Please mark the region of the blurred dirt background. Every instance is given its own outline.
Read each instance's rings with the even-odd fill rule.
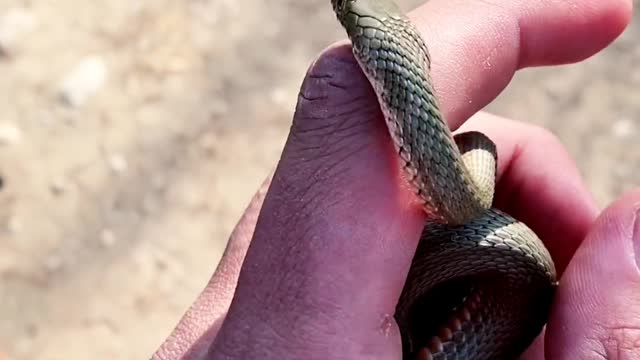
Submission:
[[[230,231],[254,191],[277,160],[289,126],[298,87],[308,64],[322,48],[343,37],[326,0],[301,1],[213,0],[114,0],[103,2],[68,0],[0,0],[0,359],[147,359],[176,323],[211,275]],[[576,159],[599,204],[603,206],[640,181],[640,24],[637,17],[622,37],[602,53],[578,65],[523,71],[490,109],[496,113],[544,125],[558,135]],[[400,1],[407,10],[421,1]]]

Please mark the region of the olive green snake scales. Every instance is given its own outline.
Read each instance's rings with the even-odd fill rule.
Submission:
[[[404,359],[516,359],[541,331],[546,321],[557,282],[555,268],[549,253],[535,233],[521,222],[492,207],[496,173],[497,156],[495,144],[480,132],[469,132],[453,136],[442,116],[430,78],[430,58],[427,48],[418,31],[392,0],[332,0],[333,9],[351,41],[354,56],[374,89],[403,168],[429,215],[395,313],[395,318],[401,332]]]

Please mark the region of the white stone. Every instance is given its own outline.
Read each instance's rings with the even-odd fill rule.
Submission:
[[[112,171],[116,173],[122,173],[126,171],[128,167],[128,163],[126,159],[121,155],[117,154],[112,154],[108,159],[109,166]]]
[[[22,133],[20,129],[14,124],[9,122],[0,123],[0,146],[5,145],[16,145],[20,143],[22,139]]]
[[[32,12],[27,9],[21,7],[18,7],[7,10],[4,14],[0,15],[0,53],[12,53],[15,48],[19,45],[21,38],[35,27],[36,23],[36,19]]]
[[[88,56],[80,61],[64,78],[60,87],[59,92],[60,99],[66,104],[75,107],[82,105],[104,85],[107,75],[107,67],[105,62],[100,56]]]
[[[617,137],[622,138],[627,137],[631,135],[635,132],[635,124],[630,119],[626,118],[622,118],[614,122],[614,123],[611,129],[613,135]]]
[[[100,238],[102,246],[106,248],[110,248],[114,246],[115,244],[117,239],[113,231],[109,229],[104,229],[101,231]]]

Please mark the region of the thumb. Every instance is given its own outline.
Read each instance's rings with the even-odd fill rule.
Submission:
[[[638,219],[640,212],[640,189],[625,196],[604,211],[594,225],[568,267],[561,281],[552,315],[547,328],[546,341],[547,346],[546,353],[548,359],[631,359],[640,358],[640,224]]]
[[[254,233],[240,272],[234,296],[224,321],[209,351],[209,359],[248,359],[356,358],[387,359],[400,358],[400,338],[392,316],[424,222],[424,213],[411,203],[412,191],[401,186],[396,158],[372,92],[347,46],[338,46],[327,50],[310,69],[302,87],[290,134],[258,218]]]

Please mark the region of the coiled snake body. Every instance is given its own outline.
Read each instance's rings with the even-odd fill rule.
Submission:
[[[418,32],[408,19],[391,0],[332,0],[333,9],[352,42],[354,56],[373,87],[403,167],[430,217],[425,227],[404,287],[395,315],[403,340],[403,358],[409,359],[516,359],[540,332],[547,319],[551,301],[557,283],[555,268],[549,253],[537,236],[527,226],[501,211],[492,208],[497,158],[495,144],[479,132],[470,132],[453,136],[439,109],[429,75],[430,59],[427,48]]]

